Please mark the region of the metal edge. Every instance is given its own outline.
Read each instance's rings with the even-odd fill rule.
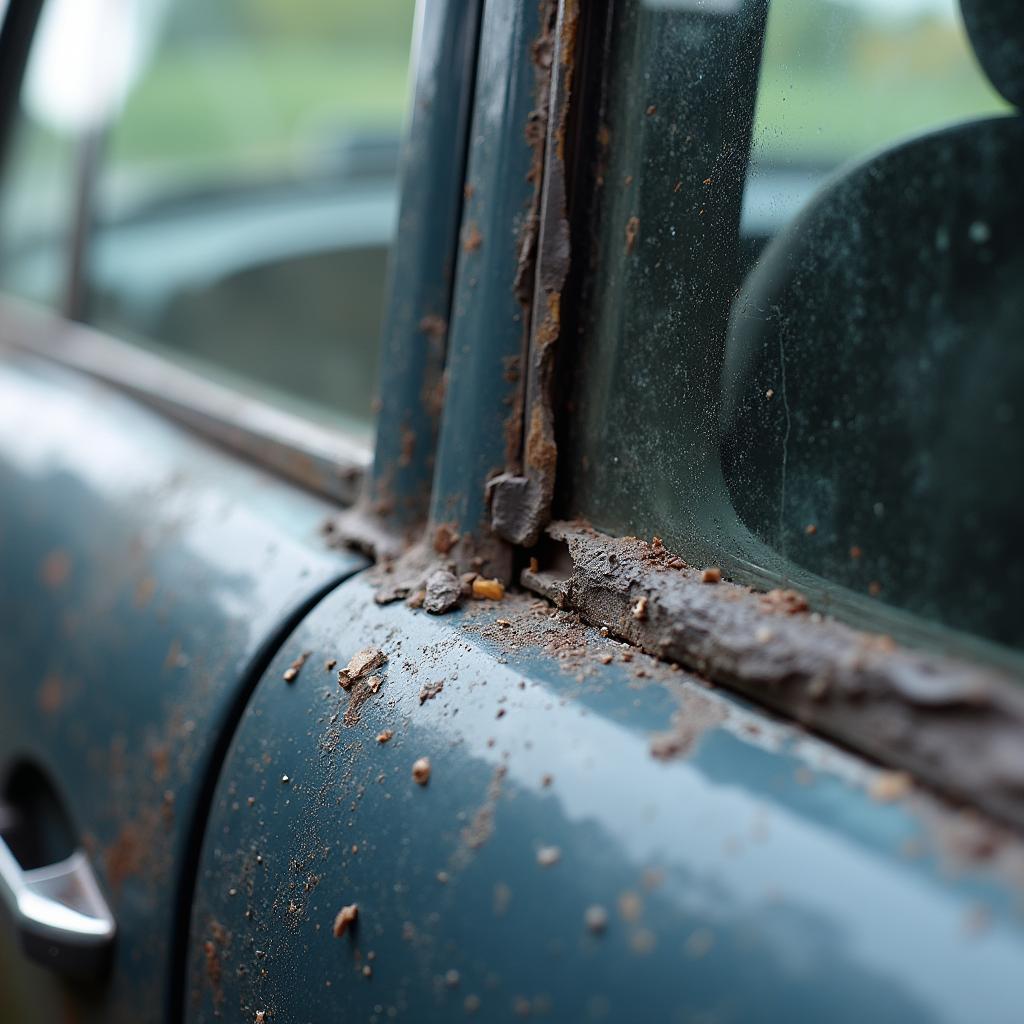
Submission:
[[[372,457],[370,446],[342,433],[216,383],[161,356],[113,338],[5,295],[0,298],[0,345],[30,353],[111,384],[191,430],[309,490],[348,506],[355,501]]]

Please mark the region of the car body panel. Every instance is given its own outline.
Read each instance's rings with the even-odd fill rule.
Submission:
[[[346,581],[311,612],[269,667],[244,715],[220,777],[202,853],[189,947],[188,1018],[284,1021],[461,1019],[467,1009],[490,1021],[545,1014],[552,1020],[1005,1021],[1019,1020],[1024,946],[1019,843],[988,832],[920,793],[897,797],[890,776],[620,643],[523,594],[438,618],[400,604],[377,606],[372,581],[362,576]],[[322,662],[346,659],[368,644],[387,654],[379,692],[341,688]],[[310,649],[315,670],[290,687],[280,680],[290,650]],[[338,939],[331,932],[336,913],[355,902],[358,922]],[[411,766],[423,756],[432,762],[428,785],[414,783]]]
[[[4,640],[0,648],[0,772],[27,757],[55,782],[117,919],[119,933],[109,985],[66,996],[85,1016],[74,1019],[153,1021],[167,1019],[180,916],[216,763],[254,678],[298,615],[337,581],[365,564],[356,555],[327,551],[317,531],[329,505],[225,454],[101,383],[26,354],[3,351],[0,366],[0,610]],[[56,978],[13,959],[0,971],[0,1001],[22,1021],[56,1019],[44,1001]]]

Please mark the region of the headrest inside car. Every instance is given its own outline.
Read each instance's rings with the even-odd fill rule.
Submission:
[[[1024,108],[1024,3],[1020,0],[961,0],[961,8],[964,22],[977,58],[994,87],[1008,102],[1019,108]]]

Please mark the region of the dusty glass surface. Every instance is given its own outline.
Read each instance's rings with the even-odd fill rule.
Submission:
[[[1024,544],[1017,526],[1024,487],[1024,288],[1023,123],[1016,75],[997,65],[1023,59],[1024,27],[1006,4],[997,58],[985,30],[970,42],[956,5],[940,0],[636,0],[621,7],[613,35],[596,273],[583,298],[586,311],[562,467],[571,484],[562,510],[616,533],[656,534],[693,561],[720,564],[733,576],[756,583],[790,583],[859,620],[913,633],[926,621],[1011,646],[1024,647],[1024,622],[1017,611],[1024,588]]]

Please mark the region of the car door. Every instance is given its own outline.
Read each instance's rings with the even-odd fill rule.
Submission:
[[[923,308],[943,310],[916,341],[948,341],[961,285],[940,256],[941,289],[923,288],[901,246],[930,220],[868,224],[876,205],[861,205],[809,251],[804,298],[818,318],[795,334],[744,348],[747,328],[776,322],[757,304],[761,275],[803,259],[803,203],[828,202],[863,180],[847,156],[926,143],[946,174],[930,176],[942,218],[963,216],[963,152],[949,148],[948,119],[962,113],[986,123],[1005,106],[979,79],[971,49],[985,46],[946,10],[926,18],[852,4],[632,2],[588,4],[484,2],[437,450],[430,472],[397,445],[378,445],[368,504],[337,521],[338,540],[376,551],[376,567],[343,583],[303,619],[258,683],[223,761],[200,854],[186,960],[186,1020],[320,1021],[329,1019],[1014,1021],[1020,1010],[1019,828],[1020,660],[1003,615],[1019,563],[994,503],[977,509],[1006,565],[980,606],[941,586],[921,546],[900,546],[876,521],[920,493],[886,479],[878,426],[913,434],[923,398],[886,342]],[[863,324],[858,292],[823,307],[815,281],[872,283],[844,231],[878,239],[874,257],[906,295],[858,338],[867,388],[835,391],[827,328]],[[866,445],[874,459],[820,468],[805,425],[835,395],[860,397],[847,422],[848,458]],[[417,383],[383,375],[381,416],[394,425],[437,391],[426,359]],[[979,329],[1013,374],[1015,349],[1001,330],[1014,294],[1004,289]],[[978,147],[988,186],[977,194],[1017,217],[996,148]],[[962,258],[1009,259],[975,229],[949,235]],[[927,511],[936,523],[961,507],[934,475]],[[945,64],[888,63],[886,55],[925,51],[940,38]],[[283,683],[296,650],[330,669]],[[823,354],[779,365],[779,349],[816,341]],[[730,408],[767,419],[737,443]],[[829,498],[851,480],[871,481],[845,510]],[[902,107],[883,85],[895,65],[910,99]],[[423,67],[419,86],[432,96],[445,71]],[[918,208],[898,189],[886,215]],[[991,419],[970,420],[993,445]],[[918,464],[893,451],[892,466]]]
[[[311,4],[301,11],[246,2],[214,11],[204,4],[132,5],[15,2],[2,25],[4,167],[0,192],[0,629],[0,860],[5,908],[0,940],[0,1017],[16,1020],[179,1020],[181,967],[196,858],[217,768],[240,712],[269,660],[303,613],[366,559],[325,544],[323,522],[354,499],[370,456],[370,404],[387,258],[396,219],[395,164],[412,28],[411,4],[382,18]],[[377,75],[371,100],[359,99],[363,76]]]

